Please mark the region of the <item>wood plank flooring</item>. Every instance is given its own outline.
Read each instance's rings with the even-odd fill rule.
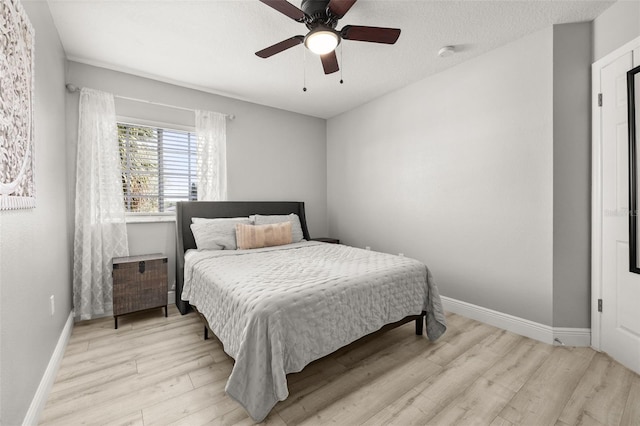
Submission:
[[[486,425],[499,426],[522,425],[640,425],[640,377],[603,354],[587,348],[553,347],[453,314],[448,314],[448,332],[435,343],[415,335],[413,323],[365,338],[307,366],[302,372],[288,376],[290,397],[276,406],[264,423],[272,425],[307,425],[326,424],[349,425]],[[113,320],[109,318],[76,324],[41,420],[41,425],[249,425],[254,423],[238,404],[225,395],[224,388],[233,364],[217,339],[203,340],[200,319],[193,313],[182,317],[173,306],[167,319],[161,309],[120,317],[118,330],[113,330]]]

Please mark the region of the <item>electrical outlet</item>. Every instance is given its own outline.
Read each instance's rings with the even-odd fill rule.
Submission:
[[[50,298],[50,312],[51,316],[53,316],[55,312],[55,299],[54,295],[51,295]]]
[[[370,246],[366,246],[365,249],[366,250],[371,250],[371,247]]]
[[[404,257],[404,253],[399,253],[398,256],[400,257]]]

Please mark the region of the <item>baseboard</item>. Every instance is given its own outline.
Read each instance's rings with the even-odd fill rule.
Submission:
[[[168,291],[168,304],[170,305],[175,304],[175,290],[172,290]]]
[[[23,426],[37,425],[41,414],[44,408],[51,389],[54,383],[58,369],[63,358],[65,350],[73,329],[74,319],[74,312],[71,311],[65,324],[52,355],[31,403],[23,421]]]
[[[591,347],[591,329],[583,328],[559,328],[557,327],[553,329],[554,337],[554,342],[562,344],[568,346]]]
[[[587,347],[591,345],[591,330],[580,328],[556,328],[487,308],[454,299],[448,297],[442,296],[443,308],[447,311],[454,313],[527,337],[546,343],[551,344],[573,346],[583,346]]]

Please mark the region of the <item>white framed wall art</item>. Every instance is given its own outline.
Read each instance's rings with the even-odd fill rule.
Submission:
[[[34,69],[35,37],[34,30],[19,0],[0,0],[0,210],[35,208],[34,153]]]

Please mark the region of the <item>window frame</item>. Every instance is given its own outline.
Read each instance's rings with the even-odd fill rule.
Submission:
[[[189,132],[195,134],[196,130],[194,125],[192,126],[145,119],[136,118],[128,116],[116,115],[116,123],[130,126],[134,126],[148,127],[172,131]],[[141,223],[164,222],[175,222],[176,212],[131,212],[125,211],[125,217],[126,223]]]

